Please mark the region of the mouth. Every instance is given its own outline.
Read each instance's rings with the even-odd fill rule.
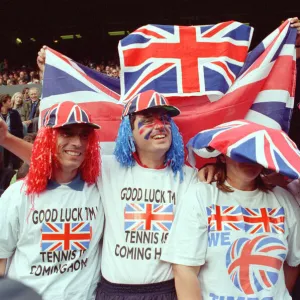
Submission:
[[[74,157],[75,156],[80,156],[82,153],[78,151],[65,150],[64,152],[69,155]]]
[[[151,138],[157,140],[161,140],[166,138],[166,135],[164,134],[159,134],[155,135]]]

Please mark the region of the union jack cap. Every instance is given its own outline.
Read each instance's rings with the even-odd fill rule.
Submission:
[[[172,117],[176,116],[180,114],[180,110],[176,107],[169,104],[167,100],[164,96],[153,90],[148,90],[138,94],[129,100],[125,106],[122,116],[124,117],[131,114],[145,111],[149,109],[159,109],[160,111],[164,111],[165,113],[171,117]]]
[[[251,163],[257,163],[268,169],[289,177],[295,179],[300,177],[300,152],[295,143],[290,139],[286,133],[278,129],[274,129],[245,120],[238,120],[222,124],[210,129],[201,131],[188,142],[187,146],[189,153],[189,162],[195,166],[195,159],[194,154],[204,158],[214,157],[223,154],[238,162]]]
[[[43,125],[46,127],[57,128],[69,125],[80,124],[84,124],[97,129],[101,127],[96,124],[91,122],[91,117],[89,113],[81,108],[78,104],[70,101],[65,101],[53,105],[47,112],[44,117]]]

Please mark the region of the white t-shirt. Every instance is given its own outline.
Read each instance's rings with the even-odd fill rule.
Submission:
[[[198,183],[190,190],[179,206],[173,226],[161,257],[163,261],[190,266],[201,266],[199,275],[200,285],[203,300],[286,300],[291,298],[285,286],[283,267],[284,260],[291,266],[296,266],[300,264],[300,208],[291,194],[278,186],[268,193],[264,193],[258,190],[248,192],[236,190],[232,193],[225,193],[217,189],[215,182],[211,185]]]
[[[160,261],[161,249],[167,237],[173,221],[175,205],[180,202],[181,192],[185,193],[190,183],[196,181],[196,172],[191,168],[184,166],[184,181],[180,184],[179,173],[175,178],[170,167],[162,169],[152,169],[144,168],[137,164],[130,168],[121,167],[114,156],[102,156],[102,180],[100,189],[106,218],[101,267],[103,277],[112,283],[131,284],[145,284],[165,281],[173,278],[171,265]]]
[[[290,183],[289,183],[287,187],[290,192],[292,193],[299,204],[300,206],[300,179],[296,179],[298,180],[295,180]]]
[[[95,184],[89,186],[78,177],[68,185],[60,185],[50,182],[46,191],[34,198],[25,195],[22,181],[16,182],[7,189],[0,199],[0,258],[12,258],[7,276],[20,281],[36,290],[46,300],[94,300],[96,287],[100,277],[100,253],[99,242],[102,235],[104,219],[103,209],[98,189]]]

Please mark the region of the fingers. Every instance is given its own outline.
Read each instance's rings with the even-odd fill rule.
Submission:
[[[297,33],[300,34],[300,22],[298,18],[299,17],[293,17],[295,18],[291,18],[290,21],[291,25],[290,26],[297,29]]]
[[[294,17],[290,19],[291,25],[295,23],[299,22],[299,21],[298,17]]]

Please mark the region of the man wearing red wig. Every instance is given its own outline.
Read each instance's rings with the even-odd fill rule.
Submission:
[[[1,197],[0,206],[0,275],[5,274],[6,262],[10,257],[10,264],[7,275],[11,278],[18,280],[35,289],[46,300],[54,299],[67,300],[90,300],[94,298],[100,271],[100,263],[99,242],[102,235],[104,217],[98,189],[95,184],[98,177],[100,168],[98,140],[96,130],[99,126],[91,122],[89,114],[73,102],[62,102],[51,107],[44,118],[44,126],[39,131],[32,150],[30,169],[26,178],[10,186]]]

